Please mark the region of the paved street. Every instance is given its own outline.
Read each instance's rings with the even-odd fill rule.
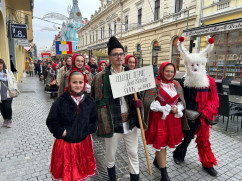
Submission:
[[[0,181],[15,181],[30,180],[28,181],[43,180],[48,181],[52,180],[49,171],[50,155],[54,139],[46,127],[45,122],[50,107],[53,101],[50,97],[50,95],[45,93],[43,83],[39,81],[37,77],[28,77],[23,79],[23,83],[18,84],[22,94],[13,101],[13,126],[11,129],[0,127]],[[242,133],[241,128],[237,133],[237,120],[230,122],[228,132],[225,132],[225,125],[222,121],[211,129],[211,140],[213,152],[217,158],[218,164],[216,168],[218,172],[217,178],[213,178],[204,172],[198,159],[197,150],[193,141],[189,147],[185,162],[181,165],[176,165],[172,159],[172,150],[168,150],[167,166],[169,175],[172,181],[179,180],[215,180],[222,181],[227,180],[231,181],[242,180]],[[93,135],[94,141],[94,148],[98,166],[96,175],[92,180],[108,180],[104,161],[105,148],[104,140]],[[156,181],[160,180],[160,172],[151,164],[153,175],[149,176],[146,164],[145,154],[143,148],[141,136],[139,138],[140,177],[142,181]],[[127,157],[125,153],[125,148],[122,141],[117,153],[117,174],[120,180],[125,180],[124,178],[128,176]],[[149,146],[149,154],[151,163],[153,162],[154,152]],[[3,121],[1,116],[0,123],[2,124]],[[239,128],[241,124],[241,118],[240,118]]]

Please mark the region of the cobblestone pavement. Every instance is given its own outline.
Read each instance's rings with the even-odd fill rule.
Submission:
[[[45,93],[43,83],[39,81],[37,77],[27,77],[19,85],[22,94],[13,101],[13,124],[12,128],[8,128],[0,127],[0,181],[18,181],[27,180],[31,181],[42,180],[52,180],[49,171],[50,155],[54,138],[49,132],[45,124],[46,118],[53,100],[50,95]],[[235,121],[230,121],[228,131],[225,132],[225,125],[222,121],[211,129],[211,142],[213,151],[217,157],[218,165],[216,168],[218,172],[218,176],[214,178],[210,176],[203,170],[199,161],[196,147],[194,140],[189,147],[185,162],[180,165],[176,165],[172,159],[172,150],[168,150],[167,162],[168,172],[171,180],[214,180],[218,181],[231,180],[242,180],[242,132],[240,128],[237,133],[237,122],[235,118]],[[139,147],[140,175],[141,181],[156,181],[160,180],[160,171],[154,167],[152,163],[154,158],[154,150],[149,147],[149,154],[153,175],[149,177],[141,136],[139,136]],[[104,140],[93,135],[95,155],[97,162],[97,167],[96,176],[91,179],[101,181],[108,180],[104,162],[105,147]],[[117,175],[123,181],[128,175],[128,169],[127,158],[123,142],[121,142],[118,150],[116,159]],[[2,117],[0,117],[0,124],[3,122]],[[241,123],[240,117],[239,128]]]

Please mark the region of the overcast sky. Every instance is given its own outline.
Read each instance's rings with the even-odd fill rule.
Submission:
[[[42,28],[47,27],[51,28],[53,27],[53,23],[51,23],[37,19],[38,18],[42,18],[44,15],[52,12],[64,14],[65,16],[69,16],[68,15],[67,9],[68,5],[73,5],[73,1],[71,0],[35,0],[34,3],[34,15],[33,22],[34,43],[36,43],[38,51],[40,50],[38,49],[50,49],[50,47],[53,43],[54,37],[54,35],[58,34],[58,31],[41,31]],[[82,14],[83,18],[88,18],[89,21],[90,19],[91,14],[94,14],[95,10],[98,10],[101,5],[100,0],[78,0],[78,5]],[[62,24],[62,21],[54,20],[49,20],[57,23]],[[55,24],[56,27],[60,26],[61,28],[61,25]]]

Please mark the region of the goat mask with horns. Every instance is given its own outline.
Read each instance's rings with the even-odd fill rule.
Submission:
[[[207,47],[200,52],[198,53],[189,53],[189,52],[184,46],[184,37],[179,37],[178,45],[178,49],[182,54],[183,52],[184,56],[183,58],[186,69],[185,77],[184,86],[188,87],[203,88],[207,87],[209,86],[209,82],[208,78],[206,74],[206,64],[208,60],[207,58],[207,54],[212,51],[212,50],[214,46],[214,40],[212,37],[208,36],[207,39],[208,43]]]

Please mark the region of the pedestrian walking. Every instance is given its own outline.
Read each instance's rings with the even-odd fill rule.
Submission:
[[[11,128],[12,124],[12,102],[13,98],[11,98],[8,89],[11,90],[15,90],[19,93],[18,87],[17,86],[17,82],[12,72],[6,68],[6,66],[4,60],[0,58],[0,82],[1,80],[0,88],[1,92],[0,103],[0,107],[1,113],[3,117],[4,121],[3,123],[3,127]]]
[[[62,181],[76,181],[85,180],[89,177],[94,176],[96,167],[92,143],[91,134],[96,132],[97,122],[97,111],[95,102],[84,90],[87,82],[85,75],[78,71],[73,71],[69,73],[68,82],[68,86],[63,94],[53,103],[46,121],[46,123],[50,131],[56,139],[53,146],[51,158],[50,171],[54,179],[62,179]]]
[[[30,78],[32,76],[33,78],[33,73],[35,69],[35,66],[32,61],[29,63],[28,70]]]
[[[47,72],[46,82],[45,91],[50,92],[51,96],[51,98],[53,98],[57,97],[58,86],[56,85],[57,69],[58,67],[56,63],[53,63],[52,66],[49,67],[47,71]]]
[[[13,57],[14,56],[10,55],[10,67],[11,71],[15,74],[17,73],[17,71],[13,62]]]
[[[57,85],[60,86],[60,83],[64,76],[66,72],[70,70],[71,68],[72,61],[71,56],[66,56],[63,62],[64,66],[61,67],[58,73],[57,80]]]
[[[82,72],[82,73],[86,75],[88,83],[86,84],[85,91],[88,93],[92,92],[91,91],[91,85],[93,77],[93,75],[87,70],[83,67],[86,65],[84,56],[83,56],[79,54],[74,54],[72,57],[72,66],[71,70],[67,71],[60,82],[60,85],[58,91],[58,96],[62,95],[64,92],[64,91],[68,84],[68,77],[71,71],[74,70],[78,70]]]
[[[96,63],[95,57],[91,57],[90,61],[88,63],[88,67],[89,65],[92,74],[95,75],[96,75],[98,68],[97,64]]]
[[[99,66],[97,71],[98,73],[104,70],[105,68],[106,66],[107,68],[107,64],[105,60],[103,60],[99,62]]]
[[[125,58],[125,65],[129,67],[130,70],[136,69],[137,64],[137,60],[135,56],[131,55],[127,55]]]
[[[121,140],[123,140],[125,144],[127,152],[128,157],[128,161],[130,176],[131,181],[139,181],[139,170],[138,147],[138,139],[137,134],[138,118],[136,110],[136,107],[141,107],[142,103],[140,100],[134,102],[134,95],[129,95],[114,99],[112,94],[111,87],[109,80],[109,75],[110,75],[126,71],[128,71],[128,68],[122,65],[124,58],[124,48],[116,38],[117,37],[110,37],[108,44],[108,57],[111,63],[112,64],[107,67],[104,70],[96,75],[92,83],[92,88],[91,95],[96,101],[98,109],[98,127],[97,136],[105,138],[106,150],[106,164],[110,181],[116,181],[115,161],[115,157],[118,146]]]
[[[212,51],[214,44],[213,45],[214,39],[212,38],[208,38],[208,46],[203,50],[199,53],[194,53],[190,54],[185,48],[183,44],[184,37],[180,37],[178,43],[178,50],[184,54],[184,61],[186,69],[185,75],[181,81],[181,86],[183,87],[185,100],[187,105],[186,110],[189,126],[191,129],[188,131],[184,131],[184,139],[180,145],[176,149],[173,154],[174,159],[175,163],[179,164],[184,161],[187,150],[188,147],[195,134],[197,135],[196,140],[199,157],[199,159],[205,171],[212,176],[216,176],[217,172],[213,166],[218,164],[211,148],[211,144],[209,140],[210,133],[209,132],[210,126],[209,124],[213,122],[215,116],[217,116],[219,104],[219,100],[214,79],[206,75],[206,70],[207,56],[208,52]]]
[[[185,118],[181,120],[185,106],[185,101],[183,95],[183,91],[179,83],[172,79],[175,77],[176,71],[175,65],[169,62],[165,62],[160,65],[159,74],[155,80],[156,82],[156,88],[146,91],[144,95],[144,109],[149,111],[144,112],[145,118],[148,122],[148,129],[145,133],[146,140],[147,144],[151,144],[156,151],[155,155],[154,164],[161,172],[161,181],[168,181],[170,180],[167,172],[166,163],[167,147],[174,148],[182,142],[183,136],[182,128],[187,130],[189,129],[188,124]]]

